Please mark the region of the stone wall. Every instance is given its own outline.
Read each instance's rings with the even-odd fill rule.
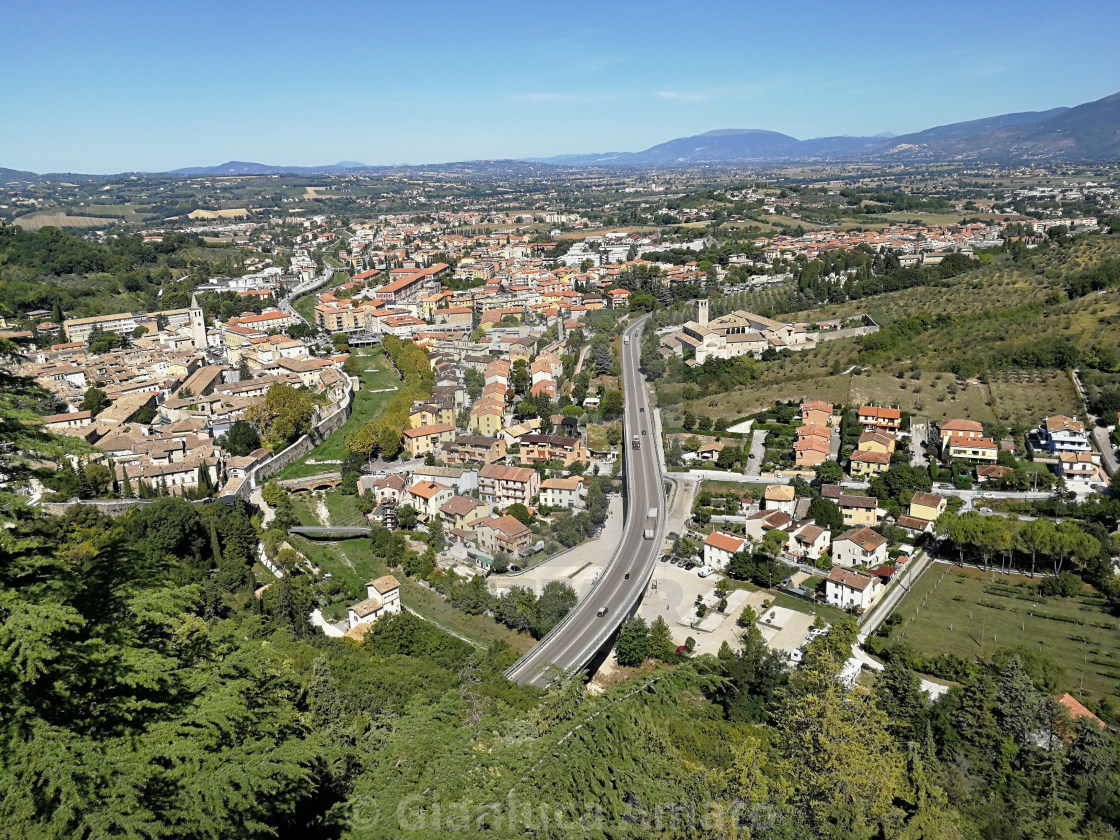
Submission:
[[[346,399],[336,410],[319,421],[309,434],[302,436],[291,445],[251,470],[234,495],[238,498],[247,499],[253,490],[264,483],[271,477],[306,456],[327,437],[339,429],[347,422],[351,415],[353,404],[354,391],[348,384]]]
[[[88,506],[110,516],[118,516],[134,508],[156,503],[159,499],[119,499],[99,500],[73,498],[63,502],[40,502],[36,507],[52,515],[63,515],[69,508],[77,506]],[[203,499],[201,500],[191,500],[192,504],[199,505],[206,504],[215,500],[211,499]]]
[[[864,322],[864,326],[828,331],[818,331],[810,333],[818,343],[846,338],[862,336],[872,334],[877,332],[882,328],[868,315],[864,314],[862,317]]]

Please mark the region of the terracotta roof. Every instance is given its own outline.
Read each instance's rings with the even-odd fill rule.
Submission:
[[[764,497],[767,500],[782,501],[790,501],[794,499],[795,495],[795,491],[793,487],[789,485],[768,485],[765,490]]]
[[[826,532],[826,529],[816,525],[806,525],[799,530],[796,535],[798,540],[808,543],[814,543],[820,536]]]
[[[448,424],[439,423],[410,429],[404,431],[403,435],[408,438],[415,438],[454,431],[455,427]]]
[[[376,598],[369,598],[350,606],[350,610],[354,611],[358,617],[365,617],[381,610],[383,607],[382,603]]]
[[[479,523],[479,527],[485,526],[503,533],[508,539],[517,539],[531,532],[529,528],[514,517],[510,515],[499,516]]]
[[[874,417],[878,419],[888,419],[895,420],[900,419],[901,415],[900,409],[896,408],[889,408],[873,406],[860,406],[859,413],[859,417]]]
[[[936,494],[921,492],[914,492],[911,503],[927,507],[937,507],[944,501],[943,497]]]
[[[440,512],[450,516],[464,516],[479,507],[484,507],[486,503],[468,496],[454,496],[446,502],[440,508]]]
[[[1102,729],[1106,729],[1107,725],[1069,693],[1065,693],[1060,695],[1056,695],[1051,698],[1061,705],[1067,710],[1071,717],[1075,719],[1084,717],[1095,721]]]
[[[897,520],[898,527],[910,530],[925,531],[930,523],[926,520],[908,515],[900,515]]]
[[[835,541],[838,542],[847,540],[855,543],[866,551],[873,551],[886,544],[887,540],[872,529],[865,527],[848,530]]]
[[[511,481],[526,482],[530,481],[535,474],[535,471],[527,468],[511,467],[503,466],[495,464],[490,464],[482,467],[479,471],[479,478],[490,478],[505,481]]]
[[[715,548],[733,553],[741,551],[746,541],[719,531],[712,531],[705,539],[704,544],[709,545]]]
[[[851,461],[856,462],[882,464],[889,464],[891,457],[890,453],[856,449],[850,456]]]
[[[868,509],[875,509],[878,505],[878,500],[874,497],[854,495],[842,494],[839,498],[838,504],[842,507],[850,507]]]
[[[830,570],[827,580],[839,583],[849,588],[861,591],[875,583],[877,578],[857,572],[851,571],[839,566],[835,566]]]
[[[940,427],[943,433],[956,431],[959,432],[983,432],[983,427],[981,423],[974,421],[963,419],[953,419],[942,423]]]
[[[442,491],[451,489],[450,487],[436,482],[428,481],[422,481],[412,486],[408,492],[413,495],[426,499],[430,499]]]
[[[384,575],[367,583],[367,586],[372,586],[377,591],[382,594],[399,588],[400,584],[393,575]]]
[[[1071,431],[1079,433],[1084,433],[1085,427],[1083,423],[1064,415],[1058,415],[1045,418],[1041,426],[1051,433],[1057,431]]]

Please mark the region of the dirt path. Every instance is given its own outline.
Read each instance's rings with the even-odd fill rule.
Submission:
[[[329,511],[324,498],[320,496],[316,501],[314,509],[315,514],[322,526],[329,526],[332,524]]]

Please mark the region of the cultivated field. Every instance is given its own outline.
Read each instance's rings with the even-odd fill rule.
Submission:
[[[953,654],[969,659],[990,659],[1000,648],[1022,646],[1042,654],[1066,671],[1060,689],[1086,700],[1120,693],[1120,624],[1103,609],[1103,600],[1087,585],[1082,595],[1071,598],[1038,598],[1037,591],[1039,580],[934,564],[905,598],[896,611],[903,621],[891,630],[890,642],[903,642],[926,656]]]
[[[961,417],[983,422],[997,421],[1006,425],[1034,425],[1043,417],[1059,413],[1074,414],[1078,412],[1078,399],[1066,372],[1050,370],[994,374],[988,384],[975,380],[960,380],[949,372],[922,371],[915,380],[906,368],[903,378],[881,369],[869,368],[865,375],[848,374],[828,375],[818,369],[806,377],[789,376],[690,401],[662,411],[666,426],[679,426],[685,408],[698,416],[738,418],[758,412],[778,401],[818,399],[838,405],[873,404],[895,406],[919,416],[941,421]]]
[[[214,211],[210,210],[197,209],[188,214],[188,218],[193,219],[224,219],[243,218],[249,216],[249,211],[244,208],[218,210]]]
[[[65,212],[51,211],[41,211],[18,217],[12,222],[26,230],[38,230],[44,227],[50,226],[62,228],[90,228],[107,227],[117,221],[116,219],[101,217],[70,215]]]

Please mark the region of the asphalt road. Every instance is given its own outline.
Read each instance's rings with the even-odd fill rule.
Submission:
[[[642,320],[624,330],[630,341],[622,344],[622,364],[625,407],[624,420],[624,443],[626,450],[627,511],[621,541],[596,583],[561,623],[506,672],[510,680],[545,687],[550,681],[549,665],[554,665],[568,671],[581,670],[589,664],[640,601],[652,576],[662,541],[667,506],[657,449],[659,442],[653,430],[646,386],[638,370],[639,346]],[[636,434],[641,442],[640,450],[633,450],[630,443]],[[647,520],[649,508],[657,508],[657,520]],[[654,539],[644,539],[643,532],[648,528],[654,529]],[[597,615],[604,607],[607,611],[604,616]]]

